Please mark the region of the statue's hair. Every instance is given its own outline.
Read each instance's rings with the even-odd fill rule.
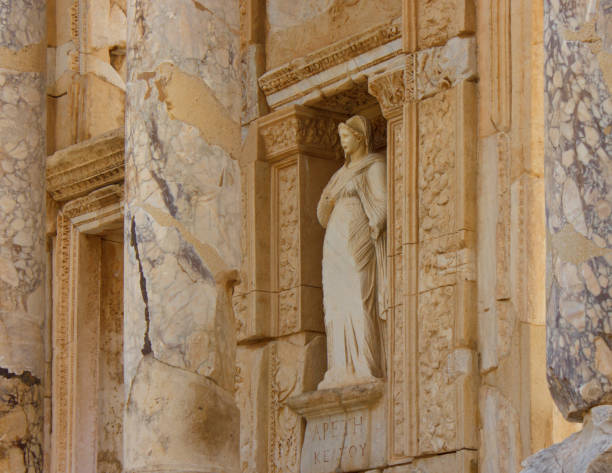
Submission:
[[[361,115],[356,115],[339,124],[338,127],[339,130],[343,128],[347,129],[355,136],[359,139],[364,139],[367,153],[371,153],[373,149],[372,130],[370,121],[365,117]]]

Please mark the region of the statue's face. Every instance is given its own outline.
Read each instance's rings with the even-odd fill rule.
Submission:
[[[341,145],[344,151],[346,156],[350,156],[362,146],[362,141],[359,140],[356,135],[344,127],[339,128],[339,134]]]

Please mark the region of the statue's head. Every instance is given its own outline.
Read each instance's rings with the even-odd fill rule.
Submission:
[[[368,153],[372,152],[372,134],[370,121],[366,118],[360,115],[356,115],[346,120],[348,121],[339,124],[338,128],[341,144],[346,156],[349,156],[362,147]]]

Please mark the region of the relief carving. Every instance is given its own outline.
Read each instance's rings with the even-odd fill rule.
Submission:
[[[505,134],[500,134],[497,138],[498,173],[497,180],[497,188],[498,216],[496,226],[496,299],[510,299],[511,294],[510,271],[510,256],[511,240],[510,235],[511,227],[510,223],[511,219],[511,168],[510,137]]]
[[[443,44],[449,39],[459,35],[461,33],[474,31],[475,15],[475,2],[467,0],[422,0],[417,3],[417,16],[416,20],[418,49],[422,49]]]
[[[332,155],[340,156],[341,149],[339,139],[336,132],[336,128],[340,120],[327,116],[316,117],[298,113],[260,128],[260,133],[262,137],[267,158],[272,159],[283,153],[296,149],[299,145],[310,146],[315,146],[326,150]]]
[[[420,239],[425,240],[449,233],[454,229],[455,210],[454,206],[456,192],[455,173],[455,142],[456,102],[449,92],[443,92],[431,98],[419,103],[419,183],[418,181]]]
[[[419,453],[436,453],[453,449],[457,430],[456,419],[457,414],[455,406],[456,388],[449,376],[447,362],[453,348],[453,324],[456,286],[448,286],[429,291],[419,295],[419,347],[418,351],[419,381]]]
[[[278,289],[283,290],[295,287],[299,283],[298,272],[299,229],[298,200],[298,175],[297,166],[294,162],[276,170],[277,191],[276,200],[278,207],[277,225],[278,231],[278,258],[277,256],[279,274],[278,281]]]
[[[300,439],[298,435],[301,426],[299,417],[284,404],[287,398],[293,394],[298,381],[296,373],[290,374],[286,363],[281,364],[278,351],[278,345],[272,345],[270,356],[270,391],[269,446],[270,450],[269,457],[269,472],[274,473],[299,473],[299,467]]]
[[[419,48],[424,48],[438,45],[444,43],[452,34],[452,29],[457,13],[456,6],[457,0],[424,0],[418,3],[418,16],[417,20],[418,28],[418,42]]]
[[[406,337],[405,318],[404,307],[401,305],[393,307],[393,322],[391,342],[391,370],[390,374],[391,380],[391,393],[390,410],[391,430],[392,434],[391,441],[391,452],[393,457],[400,457],[407,456],[406,440],[409,434],[408,413],[406,407],[406,391],[405,387],[408,380],[409,374],[406,369],[405,348]]]
[[[294,288],[281,292],[279,295],[279,306],[278,310],[279,318],[279,335],[283,335],[293,333],[299,329],[299,315],[298,288]]]
[[[372,152],[372,135],[370,122],[364,117],[357,115],[339,125],[339,135],[346,157],[345,165],[334,174],[322,193],[317,210],[318,220],[326,230],[323,248],[323,287],[328,366],[324,379],[318,386],[322,389],[373,382],[382,377],[384,372],[382,354],[380,320],[386,318],[387,261],[386,238],[386,165],[384,156]]]
[[[416,62],[416,95],[419,100],[433,95],[443,90],[453,87],[462,81],[472,79],[477,76],[476,43],[474,37],[462,38],[451,38],[444,46],[422,50],[415,54]]]
[[[389,189],[393,196],[389,201],[389,216],[390,220],[389,225],[389,230],[391,233],[389,254],[395,255],[401,252],[403,241],[403,228],[405,224],[403,216],[404,210],[404,182],[405,174],[404,169],[405,163],[404,159],[403,146],[404,141],[402,128],[403,122],[400,118],[389,123],[389,128],[391,135],[391,147],[388,151],[388,166],[390,166],[390,178]]]

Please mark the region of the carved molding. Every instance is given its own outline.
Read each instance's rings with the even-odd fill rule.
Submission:
[[[75,340],[75,285],[76,285],[74,268],[76,268],[78,260],[78,249],[75,243],[76,231],[68,218],[60,214],[58,218],[55,254],[55,269],[53,329],[52,337],[53,353],[52,372],[53,376],[52,389],[53,406],[52,411],[52,433],[51,472],[67,472],[72,471],[73,434],[74,426],[75,378],[76,363]]]
[[[265,155],[265,160],[272,161],[297,152],[307,152],[319,157],[334,159],[342,157],[342,152],[336,126],[346,118],[341,115],[329,113],[317,113],[308,108],[294,105],[281,112],[268,115],[259,121],[259,133],[262,138]]]
[[[375,27],[358,34],[332,44],[301,58],[296,59],[288,64],[272,70],[260,77],[259,84],[265,94],[270,95],[311,76],[356,57],[368,51],[401,37],[401,24],[392,23]]]
[[[63,149],[47,158],[47,190],[53,199],[59,202],[70,200],[84,195],[101,187],[119,182],[124,179],[124,129],[117,129],[94,138]]]
[[[123,216],[124,188],[123,184],[115,184],[95,190],[86,196],[75,199],[66,203],[62,208],[62,212],[66,217],[70,218],[72,223],[81,233],[96,234],[105,230],[122,228],[123,224]]]
[[[80,18],[81,14],[80,0],[74,0],[69,9],[70,15],[70,28],[71,38],[75,49],[70,52],[69,60],[70,70],[77,73],[80,73],[80,65],[81,37],[81,22]]]

